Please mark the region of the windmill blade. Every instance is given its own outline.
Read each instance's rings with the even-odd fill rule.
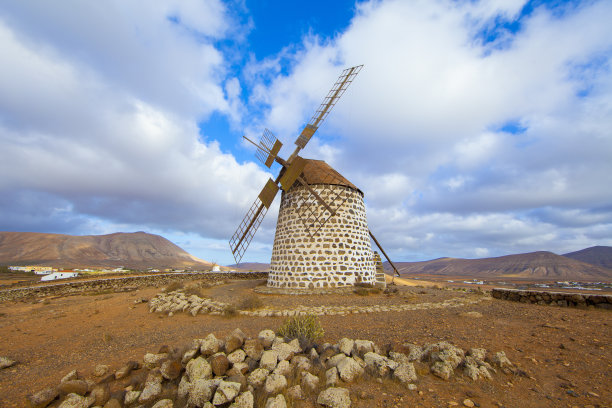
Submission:
[[[259,144],[255,144],[249,139],[244,136],[245,139],[254,144],[257,148],[255,155],[257,159],[269,168],[270,168],[279,152],[282,146],[282,144],[274,135],[270,130],[266,128],[263,133],[261,138]]]
[[[265,215],[278,190],[278,186],[271,179],[269,181],[254,202],[240,224],[238,228],[230,239],[229,244],[237,264],[240,262],[245,252],[262,222]],[[270,192],[266,190],[269,189],[270,181],[272,181],[273,187],[276,187],[276,191],[270,199]],[[265,202],[263,202],[261,197],[264,197]]]
[[[303,130],[295,143],[299,148],[295,150],[303,149],[314,134],[320,125],[328,115],[339,99],[344,93],[355,77],[359,73],[363,67],[363,65],[358,65],[344,70],[339,77],[336,82],[323,101],[309,122]]]

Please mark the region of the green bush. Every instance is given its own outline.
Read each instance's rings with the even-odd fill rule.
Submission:
[[[303,315],[292,317],[286,320],[277,331],[277,335],[291,339],[297,339],[301,341],[313,342],[324,336],[324,331],[317,317],[313,315]]]

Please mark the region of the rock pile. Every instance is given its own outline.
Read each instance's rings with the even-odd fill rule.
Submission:
[[[271,330],[262,330],[256,338],[248,338],[239,328],[224,339],[219,339],[213,334],[194,340],[189,348],[180,352],[164,346],[156,353],[146,353],[141,363],[131,361],[109,375],[109,366],[99,365],[94,371],[98,381],[82,378],[76,370],[68,373],[58,385],[28,396],[30,406],[41,408],[53,403],[60,408],[77,407],[136,407],[171,408],[175,406],[249,408],[255,407],[280,408],[303,399],[324,407],[345,408],[351,406],[350,383],[361,377],[373,379],[390,378],[413,390],[417,389],[418,378],[415,363],[428,366],[434,375],[447,380],[454,375],[464,375],[474,380],[490,378],[499,369],[513,373],[514,368],[503,352],[488,355],[485,349],[471,349],[466,352],[450,343],[442,342],[422,346],[406,343],[397,351],[384,352],[373,341],[343,338],[336,344],[313,344],[306,341],[289,340],[279,337]]]
[[[255,317],[285,317],[309,315],[321,316],[384,312],[398,312],[410,310],[422,310],[465,306],[492,299],[486,295],[475,298],[454,298],[439,302],[427,302],[416,304],[396,304],[390,305],[346,306],[336,305],[306,306],[301,305],[292,309],[278,309],[267,306],[259,310],[238,310],[237,314]],[[193,315],[202,314],[221,315],[233,305],[209,299],[203,299],[195,295],[187,295],[180,290],[170,292],[157,294],[149,303],[149,311],[173,315],[178,312],[186,312]]]
[[[526,290],[499,288],[494,288],[491,293],[493,298],[515,301],[525,303],[566,307],[599,308],[612,310],[612,295],[594,294],[586,294],[562,292],[552,292],[546,291]]]
[[[114,292],[122,292],[135,290],[142,287],[155,286],[159,287],[175,282],[182,282],[196,280],[206,281],[211,284],[227,280],[235,280],[266,279],[268,274],[264,272],[204,272],[176,273],[159,274],[122,277],[112,277],[48,284],[28,287],[0,290],[0,302],[48,296],[61,296],[78,293],[112,290]]]

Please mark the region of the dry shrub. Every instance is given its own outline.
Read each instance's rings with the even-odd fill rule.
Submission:
[[[184,283],[181,281],[174,281],[170,283],[165,287],[165,292],[170,292],[185,288],[184,287]]]
[[[113,340],[113,338],[111,334],[107,332],[105,332],[104,334],[103,332],[102,338],[104,343],[108,343]]]
[[[241,300],[238,304],[238,309],[243,310],[253,310],[261,308],[264,304],[263,301],[257,296],[255,295],[251,295]]]
[[[371,293],[370,292],[367,288],[363,287],[355,287],[353,291],[356,294],[360,296],[367,296]]]
[[[222,314],[223,316],[228,318],[235,317],[238,315],[238,311],[235,305],[231,304],[227,304],[222,310]]]
[[[399,290],[397,286],[387,286],[385,290],[384,289],[384,294],[389,295],[397,295],[399,292]]]
[[[291,339],[298,339],[300,342],[311,343],[324,336],[324,331],[317,317],[313,315],[303,315],[289,318],[278,328],[277,333],[280,336]]]
[[[197,296],[201,298],[205,298],[209,297],[204,294],[203,293],[202,289],[199,285],[193,284],[189,285],[187,285],[183,290],[184,294],[188,296],[193,295]]]

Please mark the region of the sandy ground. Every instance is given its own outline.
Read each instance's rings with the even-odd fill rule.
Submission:
[[[322,316],[320,320],[325,332],[324,341],[335,343],[343,337],[369,339],[380,345],[390,344],[396,348],[405,342],[423,344],[445,340],[465,349],[480,347],[492,351],[505,351],[509,359],[526,372],[526,377],[497,373],[492,380],[472,381],[460,374],[448,382],[428,374],[420,376],[417,391],[410,391],[393,381],[373,382],[361,381],[350,386],[354,407],[445,407],[468,398],[482,407],[612,407],[612,311],[590,310],[533,305],[490,299],[473,305],[454,308],[338,316]],[[114,369],[133,359],[141,361],[145,352],[155,352],[163,345],[181,347],[212,332],[222,338],[238,326],[249,336],[256,336],[261,329],[280,327],[283,317],[260,318],[178,314],[171,317],[149,313],[147,303],[133,303],[140,297],[149,299],[159,293],[160,288],[151,287],[128,293],[104,293],[0,303],[0,355],[20,361],[18,365],[0,371],[0,407],[25,406],[25,395],[56,383],[73,368],[90,377],[96,364],[108,364]],[[266,305],[293,307],[300,305],[364,305],[437,302],[452,298],[483,296],[462,291],[411,286],[401,287],[396,294],[348,295],[317,295],[303,296],[255,294],[252,289],[263,281],[241,281],[201,290],[206,296],[225,302],[238,302],[248,296],[259,296]],[[471,317],[464,312],[479,312],[483,317]]]

